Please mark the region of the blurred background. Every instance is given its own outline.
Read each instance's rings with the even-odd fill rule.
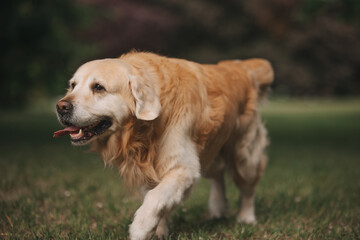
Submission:
[[[269,59],[273,64],[276,74],[276,80],[273,86],[273,94],[279,96],[314,97],[351,96],[360,95],[360,0],[225,0],[221,1],[211,0],[159,0],[149,1],[127,0],[111,0],[107,1],[95,0],[13,0],[3,2],[0,12],[1,24],[1,73],[0,104],[2,108],[20,108],[64,93],[68,80],[77,68],[87,61],[98,58],[117,57],[132,49],[155,52],[167,56],[184,58],[202,63],[215,63],[223,59],[240,59],[252,57],[261,57]]]

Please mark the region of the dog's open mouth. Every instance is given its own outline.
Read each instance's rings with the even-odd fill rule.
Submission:
[[[111,120],[105,119],[107,120],[102,120],[88,126],[81,127],[73,126],[69,126],[62,130],[61,130],[54,132],[53,137],[59,137],[63,136],[70,135],[71,141],[74,143],[83,143],[89,140],[94,136],[96,135],[100,135],[106,131],[112,124]]]

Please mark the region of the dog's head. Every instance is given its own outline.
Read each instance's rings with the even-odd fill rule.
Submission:
[[[142,69],[137,69],[119,59],[105,59],[103,60],[96,60],[85,64],[80,67],[69,82],[69,88],[65,96],[56,104],[58,120],[67,128],[54,133],[54,137],[66,135],[70,134],[71,142],[75,145],[83,145],[95,140],[95,139],[109,136],[119,129],[123,120],[132,115],[141,120],[152,120],[158,117],[160,113],[161,107],[158,95],[158,84],[152,80],[150,76]]]

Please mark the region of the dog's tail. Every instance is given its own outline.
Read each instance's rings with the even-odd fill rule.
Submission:
[[[252,79],[252,80],[258,87],[258,91],[260,99],[261,99],[265,96],[268,91],[270,86],[274,79],[274,72],[270,62],[264,59],[256,58],[252,59],[242,60],[228,60],[219,62],[219,65],[233,65],[235,64],[240,67],[246,70],[249,74]]]

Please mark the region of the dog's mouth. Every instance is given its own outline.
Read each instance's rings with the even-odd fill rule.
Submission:
[[[72,143],[77,144],[83,144],[90,140],[94,136],[103,134],[112,124],[113,123],[109,119],[105,119],[105,120],[98,121],[88,126],[79,127],[75,126],[67,126],[65,129],[54,132],[53,137],[59,137],[63,136],[70,135],[71,141]]]

